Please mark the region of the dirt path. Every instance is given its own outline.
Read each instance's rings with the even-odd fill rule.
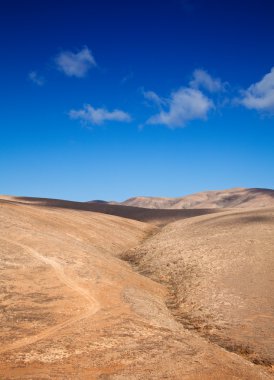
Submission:
[[[1,237],[0,239],[7,242],[7,243],[15,245],[22,248],[30,253],[34,257],[40,261],[48,265],[54,270],[56,275],[61,282],[76,292],[88,301],[88,308],[85,312],[80,314],[75,317],[71,318],[64,322],[51,327],[40,333],[33,336],[24,338],[12,343],[7,345],[3,348],[0,349],[0,354],[4,353],[8,351],[20,348],[35,343],[40,340],[48,338],[62,329],[82,320],[96,313],[100,309],[100,305],[96,299],[90,295],[87,289],[81,287],[73,280],[64,273],[64,269],[58,262],[51,258],[46,257],[42,255],[34,249],[27,246],[21,243],[15,242]]]

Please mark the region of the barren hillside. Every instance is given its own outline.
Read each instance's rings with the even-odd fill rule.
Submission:
[[[126,205],[111,204],[100,201],[86,202],[79,202],[63,200],[42,198],[20,197],[1,196],[3,200],[9,201],[14,203],[52,208],[66,209],[90,212],[91,211],[104,214],[113,215],[129,219],[156,224],[157,225],[164,225],[174,221],[220,211],[217,209],[185,209],[181,210],[157,209],[153,209],[137,207],[125,206]]]
[[[241,356],[233,354],[201,338],[197,332],[190,331],[177,321],[165,304],[169,297],[168,287],[135,272],[130,265],[118,258],[124,253],[133,251],[140,243],[159,230],[151,225],[123,218],[78,210],[23,204],[6,198],[0,202],[1,320],[0,379],[179,379],[265,379],[272,378],[271,372],[262,366],[253,364]],[[162,250],[167,243],[160,240]]]
[[[274,207],[274,190],[268,189],[252,189],[237,188],[233,189],[216,191],[206,191],[178,198],[141,197],[131,198],[121,203],[123,205],[138,207],[152,208],[155,209],[191,209],[228,208],[255,208]]]
[[[274,362],[274,295],[273,291],[274,257],[273,251],[274,243],[274,209],[262,210],[252,211],[238,211],[202,216],[169,224],[140,246],[124,254],[124,258],[135,264],[139,271],[156,281],[166,285],[170,290],[170,298],[168,304],[175,318],[187,328],[227,349],[240,354],[253,362],[273,366]]]

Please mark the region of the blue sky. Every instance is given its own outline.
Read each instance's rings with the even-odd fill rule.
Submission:
[[[135,195],[178,196],[205,190],[235,187],[274,187],[274,4],[272,0],[225,0],[221,2],[212,0],[126,1],[43,0],[39,1],[0,0],[0,27],[1,57],[0,84],[0,193],[80,200],[100,199],[121,200]]]

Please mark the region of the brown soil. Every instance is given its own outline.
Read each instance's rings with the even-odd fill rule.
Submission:
[[[193,322],[194,331],[189,331],[189,327],[174,317],[175,306],[165,304],[170,298],[171,283],[165,277],[169,273],[159,269],[162,265],[162,254],[169,246],[171,253],[176,232],[187,239],[188,228],[195,228],[195,220],[202,225],[215,216],[201,216],[176,222],[165,227],[161,231],[153,225],[129,219],[66,207],[57,204],[49,206],[6,197],[0,203],[0,284],[1,288],[0,313],[0,379],[116,379],[270,379],[274,376],[267,366],[252,363],[240,354],[236,355],[221,347],[218,338],[224,338],[221,331],[215,344],[203,338]],[[256,227],[252,234],[258,230],[266,233],[253,239],[270,239],[271,222],[273,217],[271,213],[260,221],[262,228]],[[138,273],[127,263],[121,260],[120,256],[127,256],[158,282]],[[256,340],[257,314],[249,314],[250,320],[246,331]],[[254,249],[254,270],[257,282],[260,274],[267,280],[266,272],[271,270],[270,260],[263,273],[263,264],[257,272],[256,249]],[[224,319],[230,321],[232,338],[234,325],[234,298],[229,298],[229,292],[222,296],[231,303],[231,313]],[[209,309],[214,302],[201,275],[203,294],[209,294],[205,300]],[[215,280],[220,290],[233,289],[233,279],[228,276],[223,285]],[[261,314],[269,316],[271,312],[265,308],[266,300],[257,305]],[[269,347],[259,340],[255,348],[259,358],[264,358],[259,349]],[[142,261],[149,252],[148,247],[155,253],[155,263],[147,256],[147,266]],[[217,269],[212,269],[204,257],[204,263],[209,265],[208,273],[213,273],[212,278],[219,279]],[[198,305],[202,297],[193,290],[193,302]],[[178,302],[182,290],[174,288],[174,299]],[[262,247],[270,258],[269,248],[271,240]],[[257,304],[261,293],[257,291],[252,305]],[[222,305],[217,302],[216,316],[220,316]],[[193,284],[186,294],[191,294],[190,290],[198,289],[198,284]],[[246,296],[249,284],[246,279],[244,291]],[[242,310],[240,316],[246,318],[246,309]],[[194,268],[200,256],[193,261]],[[265,297],[271,298],[272,294],[266,293]],[[184,267],[185,273],[192,272]],[[219,318],[214,319],[217,327]],[[245,225],[253,225],[249,220]],[[253,326],[253,330],[248,330],[248,326]],[[228,312],[225,304],[223,311]],[[159,243],[159,252],[155,248]],[[251,294],[246,303],[252,299]]]
[[[174,316],[184,327],[233,352],[239,353],[254,363],[270,367],[274,365],[274,295],[273,291],[274,279],[274,256],[273,252],[274,242],[274,209],[239,212],[228,212],[212,215],[202,216],[170,224],[134,250],[130,250],[124,254],[124,258],[132,262],[138,269],[142,273],[156,281],[166,285],[170,291],[167,303]]]

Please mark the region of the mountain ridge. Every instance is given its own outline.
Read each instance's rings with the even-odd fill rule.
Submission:
[[[163,197],[153,197],[139,196],[130,198],[122,202],[108,202],[111,204],[118,204],[122,205],[155,209],[182,209],[213,208],[261,208],[274,206],[274,190],[263,188],[231,188],[233,189],[221,190],[213,190],[200,192],[180,197],[173,198]]]

